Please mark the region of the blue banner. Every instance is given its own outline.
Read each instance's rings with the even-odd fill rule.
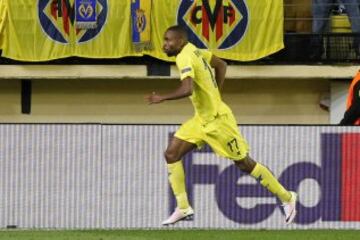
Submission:
[[[76,16],[76,27],[79,29],[95,29],[97,26],[97,16],[96,12],[97,0],[76,0],[75,5],[76,13],[75,18]]]
[[[151,33],[150,31],[150,27],[151,5],[151,0],[132,0],[131,8],[132,30],[132,40],[134,47],[136,51],[140,51],[144,49],[151,49],[150,40]]]

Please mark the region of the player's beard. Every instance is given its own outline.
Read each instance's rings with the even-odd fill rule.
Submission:
[[[177,55],[178,53],[179,52],[174,50],[172,51],[167,51],[166,53],[168,57],[172,57]]]
[[[165,52],[169,58],[170,57],[177,56],[181,50],[180,48],[180,50],[176,49],[173,49],[169,50],[165,50]]]

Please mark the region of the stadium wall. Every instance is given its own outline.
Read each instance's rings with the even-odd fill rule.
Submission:
[[[32,79],[31,115],[21,114],[21,81],[17,79],[0,79],[0,122],[4,123],[23,122],[39,123],[58,122],[126,123],[136,124],[147,123],[180,123],[194,114],[190,101],[186,99],[166,102],[160,105],[148,106],[143,97],[153,91],[161,93],[172,91],[179,82],[176,78],[145,78],[125,79]],[[329,113],[319,107],[320,97],[329,91],[330,81],[326,79],[267,79],[263,78],[257,79],[239,79],[231,78],[226,81],[224,91],[223,98],[231,107],[239,123],[248,124],[329,124]]]
[[[30,228],[36,229],[149,228],[161,228],[160,223],[172,210],[174,200],[169,190],[163,152],[171,135],[178,127],[177,125],[111,125],[89,124],[0,124],[0,143],[2,147],[0,154],[0,227],[5,228],[9,226],[23,229]],[[242,126],[241,130],[251,146],[251,156],[269,167],[285,186],[299,193],[298,216],[290,227],[286,226],[276,199],[259,186],[253,179],[240,173],[228,160],[219,158],[207,148],[193,152],[184,158],[188,192],[195,211],[194,221],[179,223],[175,228],[271,229],[307,229],[311,228],[340,229],[359,229],[360,225],[359,183],[358,176],[360,150],[360,130],[355,127],[315,126]]]
[[[0,122],[4,123],[9,122],[83,122],[106,123],[180,123],[193,114],[187,100],[170,102],[151,108],[144,104],[143,96],[155,90],[164,91],[172,90],[178,83],[179,76],[176,67],[172,65],[169,76],[149,76],[150,72],[145,65],[27,65],[0,65],[0,87]],[[359,66],[343,65],[318,65],[314,66],[300,65],[228,65],[227,78],[224,91],[224,99],[234,110],[236,116],[240,123],[247,124],[336,124],[345,111],[344,103],[347,93],[337,87],[336,82],[342,79],[344,86],[348,84]],[[21,80],[29,80],[33,81],[32,104],[32,111],[30,115],[20,114],[20,104]],[[327,100],[331,92],[331,100],[330,113],[319,108],[319,100]]]
[[[331,98],[330,107],[330,123],[332,124],[336,124],[340,122],[344,115],[344,114],[346,107],[346,103],[351,82],[352,81],[331,81],[331,85],[330,90],[331,88],[330,100]]]

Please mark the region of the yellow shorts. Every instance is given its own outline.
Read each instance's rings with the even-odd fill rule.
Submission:
[[[212,148],[214,152],[221,156],[228,158],[232,160],[239,160],[243,159],[247,155],[249,151],[249,147],[246,141],[242,136],[238,129],[235,118],[232,113],[228,113],[223,115],[218,115],[214,120],[210,122],[205,125],[202,125],[198,117],[196,116],[185,122],[178,130],[175,134],[176,138],[195,144],[200,148],[206,143]]]

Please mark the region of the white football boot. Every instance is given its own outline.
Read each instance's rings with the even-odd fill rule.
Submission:
[[[291,197],[290,201],[288,202],[284,202],[282,206],[284,210],[285,218],[285,222],[287,225],[292,223],[296,215],[296,210],[297,194],[294,192],[290,191]]]
[[[162,222],[162,225],[169,225],[174,224],[179,221],[188,221],[193,220],[194,210],[190,207],[186,209],[182,209],[176,208],[174,212],[173,212],[169,218]]]

